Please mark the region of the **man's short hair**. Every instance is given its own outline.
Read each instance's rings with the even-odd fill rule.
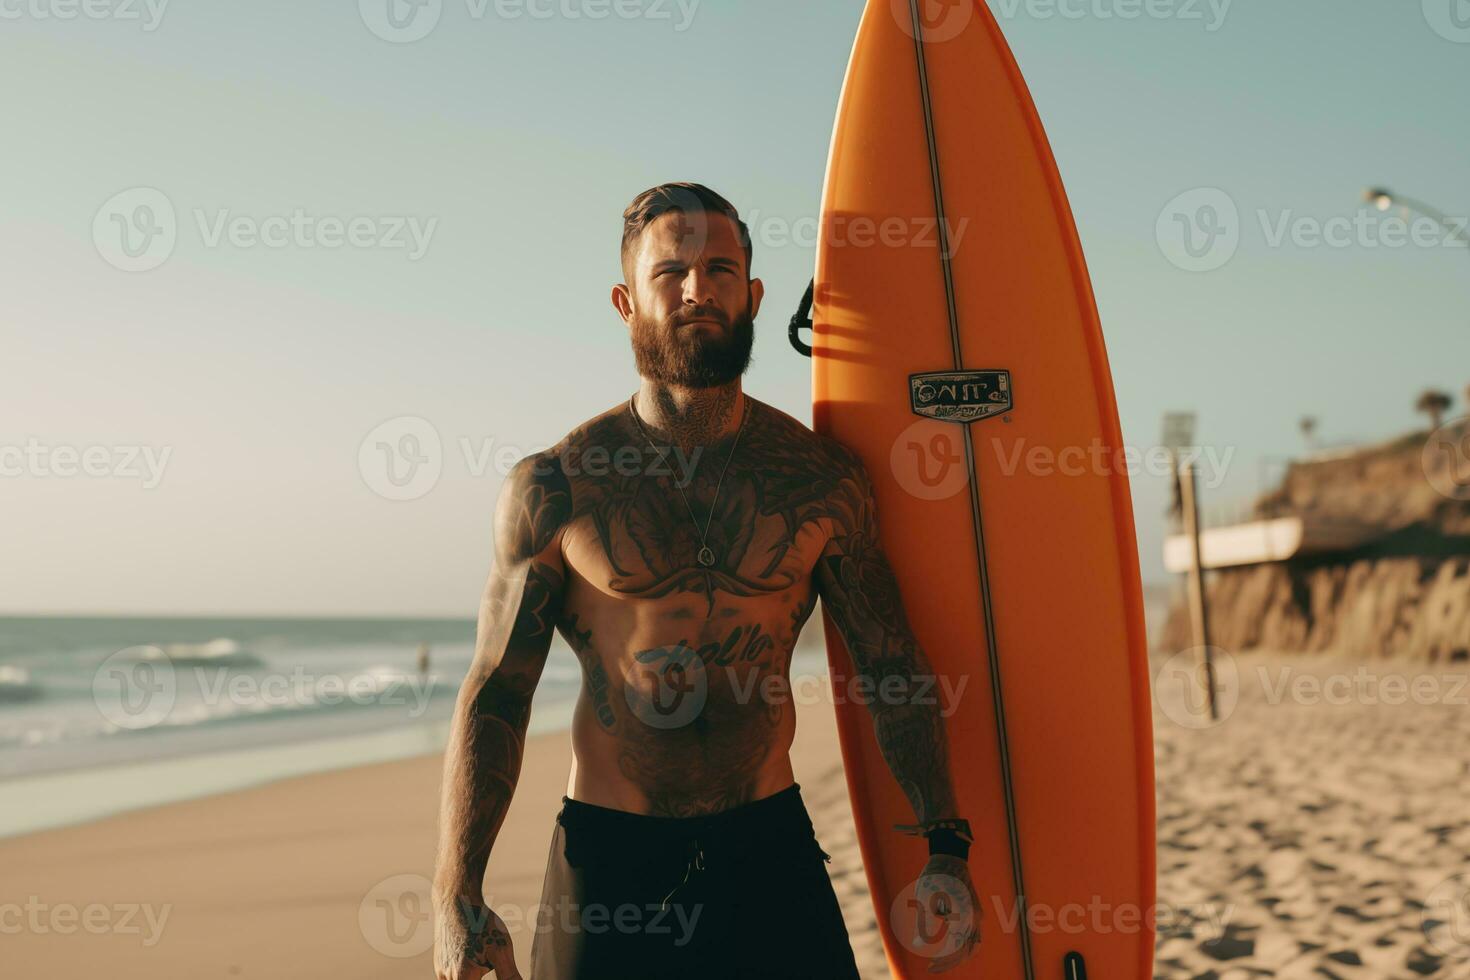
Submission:
[[[753,256],[752,244],[748,228],[736,209],[728,200],[704,185],[690,182],[671,182],[656,186],[639,194],[625,210],[621,250],[621,259],[626,276],[630,271],[629,258],[644,230],[663,215],[672,212],[686,213],[697,212],[724,215],[734,223],[745,254],[749,277]]]

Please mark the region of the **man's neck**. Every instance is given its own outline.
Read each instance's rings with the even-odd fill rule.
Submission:
[[[672,443],[685,449],[712,444],[734,433],[740,424],[743,402],[740,379],[720,387],[695,389],[668,385],[645,378],[636,396],[636,411],[649,436],[657,442]]]

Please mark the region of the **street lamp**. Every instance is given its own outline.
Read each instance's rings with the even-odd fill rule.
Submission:
[[[1407,212],[1414,211],[1432,219],[1463,245],[1470,246],[1470,237],[1466,237],[1465,222],[1452,219],[1441,211],[1422,201],[1393,193],[1384,187],[1370,187],[1364,191],[1364,200],[1381,212],[1387,212],[1397,204]]]

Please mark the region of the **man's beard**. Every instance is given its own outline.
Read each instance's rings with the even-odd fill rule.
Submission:
[[[663,384],[688,388],[701,389],[723,386],[742,376],[750,364],[753,345],[753,320],[748,302],[746,309],[732,318],[716,311],[698,312],[679,312],[674,320],[662,322],[634,313],[631,322],[631,337],[637,369],[641,376]],[[701,328],[679,325],[695,319],[707,319],[731,324],[717,335],[706,334]]]

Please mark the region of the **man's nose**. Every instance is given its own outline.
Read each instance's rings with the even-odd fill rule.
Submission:
[[[685,277],[683,301],[688,305],[701,306],[714,304],[715,296],[712,279],[704,270],[697,268],[691,268]]]

